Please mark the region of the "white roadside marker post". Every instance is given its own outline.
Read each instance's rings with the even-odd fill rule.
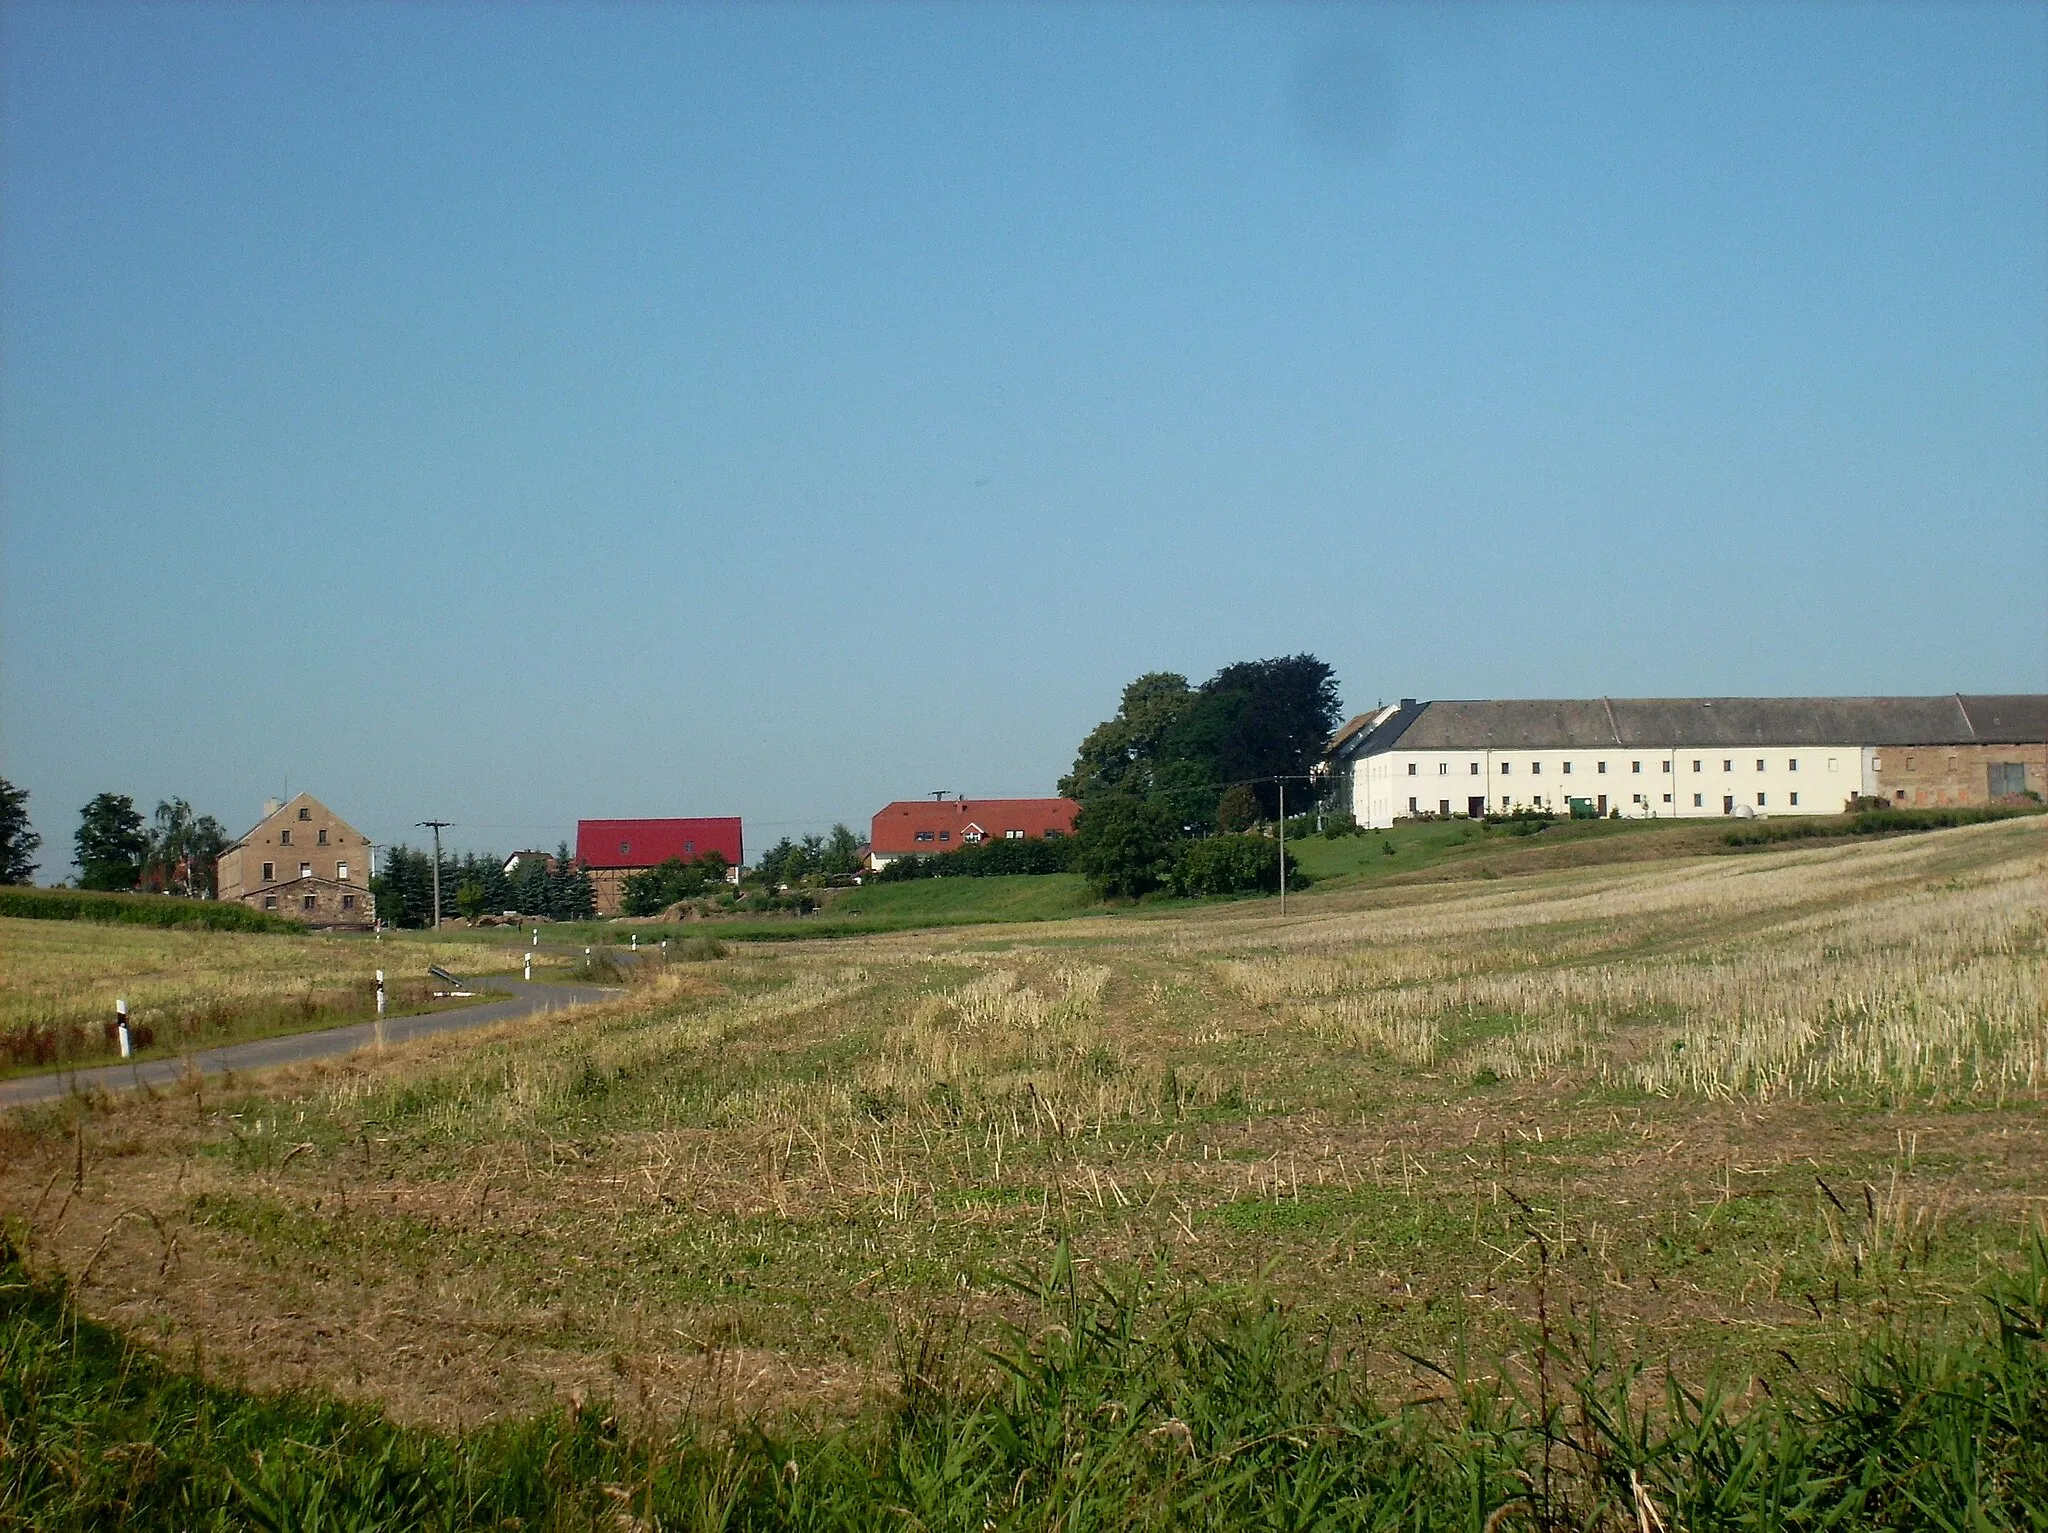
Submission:
[[[637,954],[638,946],[638,934],[634,933],[631,937],[631,951]]]
[[[530,982],[532,978],[532,953],[530,949],[524,956],[524,980]]]
[[[381,1051],[386,1045],[385,1017],[387,1002],[385,972],[380,969],[375,972],[376,985],[374,1035],[376,1047]]]
[[[116,1001],[116,1026],[120,1058],[129,1059],[132,1054],[132,1046],[127,1003],[124,997]]]

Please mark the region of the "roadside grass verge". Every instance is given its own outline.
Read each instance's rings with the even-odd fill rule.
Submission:
[[[473,974],[477,949],[432,943],[379,943],[356,937],[305,933],[261,934],[0,918],[0,1076],[62,1066],[94,1065],[118,1059],[118,1046],[110,1034],[116,999],[128,1001],[132,1034],[148,1054],[171,1054],[360,1020],[374,1014],[375,972],[386,971],[388,1002],[395,1012],[429,1009],[430,963]],[[517,969],[516,954],[491,963],[493,970]]]
[[[61,1282],[39,1280],[13,1252],[0,1268],[0,1527],[451,1529],[1130,1530],[1277,1528],[1447,1530],[2021,1529],[2039,1527],[2048,1505],[2048,1256],[2036,1240],[2013,1271],[1983,1284],[1974,1307],[1940,1327],[1889,1324],[1855,1346],[1839,1371],[1754,1394],[1731,1376],[1686,1381],[1612,1355],[1594,1317],[1546,1317],[1513,1356],[1429,1364],[1424,1394],[1394,1397],[1284,1309],[1258,1299],[1126,1273],[1086,1280],[1064,1244],[1043,1272],[1013,1275],[1019,1314],[976,1337],[939,1310],[898,1331],[894,1396],[835,1429],[792,1418],[654,1423],[608,1401],[448,1434],[396,1425],[375,1410],[303,1393],[260,1393],[200,1380],[75,1311]]]

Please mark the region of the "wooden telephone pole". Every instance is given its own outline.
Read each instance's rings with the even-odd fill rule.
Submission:
[[[433,914],[433,928],[437,931],[441,928],[442,920],[441,885],[441,850],[440,831],[451,826],[454,822],[435,821],[416,822],[416,828],[429,828],[433,831],[434,855],[432,886]]]

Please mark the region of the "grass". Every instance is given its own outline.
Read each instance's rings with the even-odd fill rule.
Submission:
[[[144,1057],[334,1025],[374,1015],[375,971],[386,971],[389,1004],[398,1012],[427,1009],[434,983],[425,971],[434,962],[469,973],[478,956],[475,948],[425,943],[379,943],[363,938],[293,932],[261,934],[0,918],[0,1074],[117,1059],[119,1049],[108,1034],[116,999],[127,999],[133,1032],[150,1039]],[[510,958],[491,967],[513,968]]]
[[[63,1285],[37,1278],[17,1255],[0,1267],[0,1437],[10,1469],[0,1488],[0,1527],[468,1529],[1241,1529],[1935,1528],[2035,1528],[2048,1499],[2048,1254],[2037,1241],[2017,1275],[1989,1282],[1970,1321],[1935,1330],[1890,1326],[1863,1341],[1837,1375],[1741,1403],[1718,1380],[1690,1389],[1612,1357],[1592,1320],[1569,1320],[1531,1332],[1522,1368],[1439,1366],[1430,1399],[1387,1402],[1355,1366],[1281,1309],[1198,1289],[1174,1291],[1142,1276],[1087,1280],[1064,1245],[1043,1272],[1013,1277],[1025,1314],[972,1355],[940,1314],[903,1338],[895,1397],[844,1430],[775,1422],[720,1433],[688,1420],[664,1433],[586,1405],[451,1434],[401,1427],[377,1411],[304,1394],[263,1394],[199,1381],[77,1313]]]
[[[2048,822],[2033,817],[1918,836],[1325,890],[1288,908],[1260,900],[1129,916],[876,934],[649,967],[629,996],[584,1012],[302,1068],[261,1084],[18,1112],[0,1135],[0,1205],[40,1282],[69,1276],[72,1306],[221,1386],[330,1390],[455,1460],[497,1432],[549,1454],[581,1400],[678,1476],[690,1452],[735,1453],[726,1484],[756,1526],[799,1515],[742,1424],[799,1463],[798,1485],[874,1483],[849,1526],[905,1504],[932,1526],[1048,1526],[1057,1505],[1095,1527],[1286,1519],[1285,1503],[1234,1499],[1295,1472],[1203,1433],[1177,1371],[1254,1381],[1236,1403],[1304,1401],[1247,1436],[1405,1445],[1371,1472],[1416,1474],[1414,1506],[1433,1506],[1486,1416],[1416,1357],[1513,1389],[1577,1406],[1574,1379],[1630,1379],[1601,1409],[1662,1412],[1629,1439],[1701,1445],[1630,1460],[1668,1527],[1816,1522],[1886,1442],[1954,1402],[1921,1386],[1963,1354],[1929,1353],[1913,1408],[1852,1451],[1842,1438],[1775,1436],[1854,1399],[1856,1420],[1883,1414],[1858,1381],[2005,1279],[2048,1209]],[[1125,1350],[1061,1368],[1087,1409],[997,1408],[1015,1371],[977,1351],[1048,1360],[1079,1333],[1050,1276],[1061,1259],[1135,1300],[1089,1302]],[[1593,1460],[1539,1432],[1500,1449],[1492,1489],[1438,1520],[1476,1528],[1551,1465]],[[1635,1526],[1641,1513],[1597,1505],[1604,1469],[1493,1526]],[[1991,1527],[2041,1507],[2034,1470],[1997,1448],[1974,1483]],[[1841,1525],[1939,1525],[1902,1499],[1891,1450]],[[1764,1482],[1803,1486],[1816,1463],[1847,1479],[1799,1513],[1763,1506]],[[1995,1417],[2034,1399],[1976,1373],[1950,1393]],[[1721,1424],[1762,1435],[1715,1439],[1662,1389],[1665,1371]],[[1341,1512],[1361,1519],[1379,1494],[1330,1459]],[[916,1502],[896,1466],[952,1463],[930,1495]],[[1302,1390],[1324,1356],[1344,1361],[1327,1397]],[[954,1423],[966,1436],[902,1436],[907,1421]],[[1286,1345],[1256,1341],[1270,1308],[1285,1314]],[[1745,1463],[1776,1469],[1709,1504]],[[1397,1402],[1441,1396],[1430,1426]],[[662,1526],[692,1525],[655,1487]]]
[[[0,917],[19,919],[76,920],[107,924],[127,924],[165,928],[257,932],[301,932],[304,926],[235,902],[203,901],[171,896],[12,887],[0,887]]]

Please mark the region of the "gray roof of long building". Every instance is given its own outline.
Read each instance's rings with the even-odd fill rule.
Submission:
[[[1431,701],[1402,711],[1379,728],[1346,741],[1346,756],[1387,750],[1586,749],[1609,747],[1704,746],[2017,744],[2048,742],[2048,695],[1951,695],[1935,697],[1655,698],[1544,700]]]

